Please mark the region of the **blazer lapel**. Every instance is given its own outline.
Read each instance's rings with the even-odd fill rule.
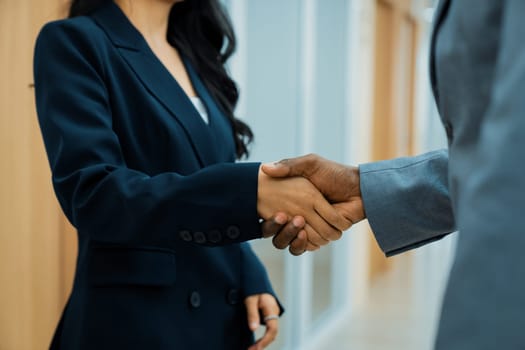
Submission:
[[[111,2],[91,15],[99,25],[104,29],[115,46],[119,49],[121,54],[151,94],[157,98],[176,119],[184,129],[202,166],[214,163],[213,145],[210,141],[210,131],[188,97],[169,72],[151,50],[140,33],[129,21],[117,5]]]
[[[230,162],[235,160],[235,147],[233,131],[229,120],[219,107],[190,63],[186,61],[186,67],[194,87],[208,111],[209,121],[209,126],[212,131],[210,135],[213,141],[216,160],[220,162]]]
[[[438,110],[439,108],[439,97],[437,85],[437,80],[435,67],[436,43],[437,34],[440,26],[445,17],[449,7],[451,0],[440,0],[435,14],[433,28],[431,37],[430,52],[430,79],[434,96]]]

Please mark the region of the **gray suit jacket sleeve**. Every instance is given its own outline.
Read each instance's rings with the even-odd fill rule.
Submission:
[[[455,230],[455,225],[448,188],[448,154],[446,150],[440,150],[413,157],[402,158],[365,164],[360,165],[360,186],[366,214],[378,244],[388,257],[420,246],[442,238],[447,234]]]

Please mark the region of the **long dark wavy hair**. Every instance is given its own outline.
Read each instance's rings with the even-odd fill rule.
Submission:
[[[169,43],[175,47],[193,64],[213,98],[218,102],[223,111],[229,119],[232,127],[235,141],[237,159],[249,155],[248,145],[253,141],[253,133],[248,125],[234,116],[234,109],[240,96],[236,85],[229,75],[225,68],[225,63],[235,50],[236,40],[230,19],[218,0],[186,0],[175,4],[170,11],[167,38]],[[72,0],[69,11],[69,17],[86,15],[112,0]]]

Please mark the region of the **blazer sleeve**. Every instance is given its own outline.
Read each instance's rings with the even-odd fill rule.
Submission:
[[[96,33],[91,34],[67,21],[58,21],[47,24],[41,31],[36,43],[34,61],[34,76],[37,112],[50,164],[54,189],[63,211],[81,235],[86,234],[94,240],[115,243],[140,243],[165,244],[184,237],[181,233],[204,232],[213,232],[215,240],[206,240],[206,245],[228,244],[261,237],[261,230],[257,213],[257,195],[258,163],[226,163],[207,167],[187,177],[176,173],[164,173],[154,176],[126,167],[117,135],[113,132],[110,103],[104,82],[104,67],[97,44]]]
[[[360,185],[365,212],[378,244],[388,257],[440,239],[449,233],[455,231],[455,224],[448,187],[448,151],[440,150],[413,157],[402,158],[359,165]]]
[[[266,293],[274,296],[278,303],[280,308],[280,315],[284,314],[284,309],[272,287],[271,283],[264,266],[253,250],[251,246],[248,242],[241,243],[242,259],[242,279],[244,295],[247,296]]]

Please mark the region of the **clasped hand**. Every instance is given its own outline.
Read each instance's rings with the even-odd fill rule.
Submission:
[[[273,243],[278,248],[283,249],[289,246],[290,252],[295,255],[299,255],[306,251],[316,250],[332,241],[341,238],[342,232],[348,229],[354,224],[365,218],[359,185],[359,173],[357,168],[342,165],[322,158],[316,155],[309,155],[270,164],[264,164],[259,171],[258,200],[258,213],[265,221],[263,225],[263,233],[265,237],[273,236]]]

